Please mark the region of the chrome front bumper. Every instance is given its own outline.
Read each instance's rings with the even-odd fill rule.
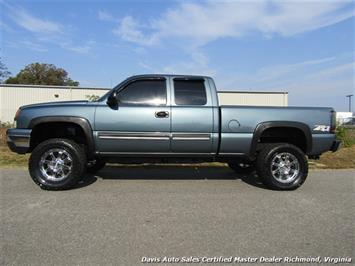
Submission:
[[[31,129],[24,129],[10,128],[12,129],[8,129],[6,133],[7,137],[7,144],[11,151],[21,154],[27,153],[30,147],[30,143]]]

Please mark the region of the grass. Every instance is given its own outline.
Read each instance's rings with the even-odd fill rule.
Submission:
[[[349,144],[348,147],[344,147],[335,153],[329,152],[323,154],[320,160],[310,160],[309,163],[311,169],[334,169],[355,168],[355,130],[346,130],[344,134],[345,138],[347,138]],[[6,128],[0,128],[0,167],[14,167],[18,166],[23,167],[27,166],[29,154],[23,155],[19,155],[10,151],[6,144]],[[225,166],[225,164],[219,163],[203,163],[198,166]]]
[[[336,135],[338,139],[342,141],[342,145],[345,147],[350,147],[354,145],[355,145],[355,129],[354,127],[338,126],[336,130]]]
[[[7,146],[6,141],[6,132],[7,128],[1,126],[0,131],[0,167],[4,167],[5,166],[9,167],[22,166],[27,166],[29,155],[30,154],[21,155],[11,152]]]
[[[7,146],[1,145],[0,146],[0,167],[4,167],[5,166],[9,167],[22,166],[27,166],[29,155],[30,154],[21,155],[14,153],[9,150]]]
[[[353,145],[349,147],[344,147],[334,153],[332,152],[327,152],[322,155],[320,159],[321,160],[309,160],[309,165],[311,169],[317,168],[318,169],[338,169],[355,168],[355,145]]]
[[[3,127],[0,127],[0,146],[6,145],[6,132],[7,128]]]

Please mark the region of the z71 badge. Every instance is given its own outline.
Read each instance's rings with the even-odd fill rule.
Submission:
[[[328,132],[330,131],[330,126],[324,125],[315,125],[315,129],[314,127],[313,131],[317,131]]]

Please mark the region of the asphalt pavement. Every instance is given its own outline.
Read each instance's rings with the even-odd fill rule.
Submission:
[[[240,176],[227,168],[219,167],[152,167],[107,167],[95,176],[90,176],[74,189],[65,191],[43,191],[32,182],[25,168],[0,168],[1,208],[1,265],[142,265],[142,261],[160,261],[160,266],[164,257],[176,262],[168,265],[182,264],[183,260],[200,261],[205,258],[210,260],[208,265],[217,264],[218,260],[230,258],[258,258],[258,264],[261,257],[320,257],[324,263],[324,257],[350,257],[354,259],[355,170],[312,170],[304,185],[296,191],[281,192],[265,189],[255,176]]]

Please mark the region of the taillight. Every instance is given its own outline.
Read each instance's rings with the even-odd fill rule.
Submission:
[[[331,133],[335,134],[336,130],[336,113],[333,109],[331,112],[331,114],[330,133]]]

